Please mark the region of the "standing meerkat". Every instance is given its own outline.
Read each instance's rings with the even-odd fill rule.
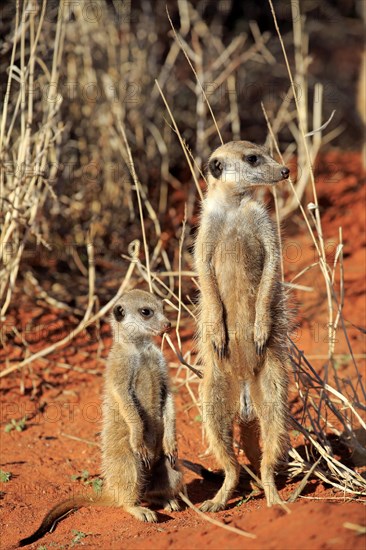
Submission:
[[[39,529],[29,537],[21,540],[18,546],[24,546],[35,541],[48,532],[55,522],[71,510],[90,505],[119,506],[141,521],[157,522],[157,513],[139,504],[141,500],[161,505],[168,511],[180,510],[176,497],[182,486],[182,474],[176,463],[177,455],[174,402],[169,386],[167,367],[163,354],[153,341],[153,337],[168,331],[171,325],[164,315],[162,301],[145,291],[133,290],[123,295],[113,308],[111,319],[113,334],[113,344],[109,355],[105,376],[103,407],[102,446],[102,470],[104,479],[102,495],[96,498],[75,497],[57,504],[45,517]]]
[[[106,372],[103,411],[102,448],[102,468],[107,493],[112,495],[117,504],[141,521],[157,522],[156,513],[138,504],[142,497],[149,502],[160,504],[168,511],[179,510],[179,505],[175,498],[182,486],[182,475],[176,464],[177,452],[174,400],[169,385],[167,367],[162,351],[152,342],[152,337],[170,330],[171,324],[164,315],[162,301],[145,291],[133,290],[124,296],[113,309],[112,324],[114,339]]]
[[[236,487],[240,470],[233,448],[233,421],[238,417],[243,449],[254,468],[260,471],[268,506],[281,502],[274,480],[275,465],[285,452],[287,437],[287,315],[284,293],[280,278],[280,260],[278,235],[264,205],[252,198],[255,187],[274,184],[289,177],[289,169],[273,160],[266,148],[244,141],[225,143],[214,151],[208,162],[208,190],[203,203],[200,226],[195,245],[195,262],[201,290],[198,338],[204,370],[201,393],[205,429],[210,446],[225,474],[224,483],[213,499],[205,501],[200,508],[204,511],[216,512],[223,509]],[[263,451],[261,455],[258,439],[258,422],[260,427]]]

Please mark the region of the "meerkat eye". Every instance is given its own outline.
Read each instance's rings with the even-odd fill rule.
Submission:
[[[245,159],[249,164],[253,165],[257,164],[260,158],[256,155],[249,155],[245,157]]]
[[[147,319],[151,318],[154,314],[154,312],[152,309],[148,308],[142,308],[138,310],[140,314],[143,318]]]
[[[125,316],[125,312],[122,306],[117,304],[113,310],[113,314],[116,320],[116,321],[120,322],[124,317]]]
[[[212,159],[209,163],[209,170],[213,177],[218,178],[220,177],[223,171],[223,166],[222,162],[217,159]]]

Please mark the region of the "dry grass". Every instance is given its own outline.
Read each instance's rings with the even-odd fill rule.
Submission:
[[[62,131],[59,116],[61,102],[57,92],[60,64],[63,53],[65,30],[65,21],[61,11],[51,34],[53,39],[52,56],[47,60],[48,64],[38,59],[38,53],[42,45],[45,17],[46,1],[40,9],[35,2],[30,2],[26,7],[17,2],[12,44],[6,92],[3,103],[0,136],[0,155],[2,166],[0,184],[0,194],[4,207],[4,216],[0,238],[0,282],[1,318],[5,316],[16,284],[20,263],[27,241],[33,236],[37,243],[47,246],[38,216],[49,196],[56,200],[52,184],[56,176],[60,149],[60,135]],[[42,90],[47,90],[47,99],[35,100],[35,91],[38,84]]]
[[[241,33],[226,46],[222,26],[209,27],[197,9],[187,1],[181,0],[173,17],[160,24],[147,8],[132,13],[127,2],[119,16],[103,2],[99,3],[98,17],[85,18],[85,2],[60,4],[60,9],[46,10],[46,3],[17,3],[8,43],[7,86],[1,119],[0,152],[2,166],[0,188],[3,210],[0,246],[0,285],[1,313],[3,321],[16,293],[20,291],[19,270],[25,249],[34,243],[41,248],[61,247],[71,270],[88,281],[83,317],[71,335],[0,371],[4,377],[61,348],[90,324],[103,317],[126,288],[144,282],[163,298],[177,315],[176,338],[166,338],[179,360],[175,376],[178,386],[184,384],[198,410],[197,387],[199,368],[195,363],[190,344],[184,350],[179,329],[188,323],[194,327],[196,281],[189,250],[192,243],[191,231],[202,192],[202,169],[212,145],[225,138],[241,136],[241,107],[234,93],[218,97],[217,89],[235,90],[235,82],[256,65],[271,71],[276,60],[268,47],[270,36],[251,23],[251,36]],[[293,376],[304,417],[292,418],[297,430],[304,435],[304,456],[293,447],[290,452],[289,475],[303,477],[291,500],[298,498],[311,475],[315,476],[355,499],[366,492],[366,482],[362,476],[335,457],[331,440],[334,435],[353,453],[366,457],[357,432],[366,427],[363,419],[365,390],[350,346],[349,350],[357,379],[357,388],[338,377],[334,362],[336,333],[343,331],[349,343],[342,312],[344,302],[342,233],[333,265],[328,263],[312,165],[323,141],[322,101],[316,104],[310,126],[308,96],[308,38],[301,20],[294,18],[295,63],[292,67],[271,0],[270,5],[289,77],[285,85],[294,98],[295,110],[285,101],[263,108],[269,130],[267,139],[285,162],[296,153],[301,177],[291,184],[291,193],[278,193],[275,198],[277,222],[299,209],[318,255],[315,264],[322,274],[328,303],[329,345],[327,362],[322,377],[291,341]],[[110,297],[100,309],[96,250],[109,246],[111,265],[119,259],[112,246],[116,240],[123,246],[122,257],[128,266],[114,298]],[[278,138],[284,128],[291,133],[295,142],[281,155]],[[177,166],[183,174],[187,162],[194,183],[184,185],[177,177]],[[161,31],[170,33],[163,54],[154,46]],[[23,268],[39,290],[42,286],[26,262]],[[304,191],[310,186],[313,196],[310,208],[303,204]],[[186,199],[185,212],[180,212],[173,194]],[[51,304],[71,308],[57,296],[47,296]],[[86,249],[87,266],[78,252],[78,247]],[[330,139],[339,131],[332,127],[325,139]],[[72,255],[64,244],[71,241]],[[290,3],[298,14],[299,3]],[[336,272],[342,283],[335,285]],[[304,92],[297,97],[298,86]]]

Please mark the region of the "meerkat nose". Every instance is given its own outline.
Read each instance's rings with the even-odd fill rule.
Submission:
[[[287,167],[283,167],[281,170],[281,173],[284,179],[287,179],[289,177],[290,171]]]
[[[171,328],[171,322],[165,322],[164,324],[164,328],[166,332],[169,332]]]

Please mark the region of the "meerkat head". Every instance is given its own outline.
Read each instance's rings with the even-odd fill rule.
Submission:
[[[212,153],[208,163],[209,178],[208,183],[222,186],[236,194],[255,186],[272,185],[288,178],[290,171],[287,167],[276,162],[271,156],[266,148],[247,141],[232,141],[221,146]]]
[[[111,322],[115,342],[134,342],[149,339],[153,336],[161,335],[170,330],[171,324],[166,317],[164,313],[162,300],[145,291],[135,289],[125,293],[115,305],[112,311]]]

